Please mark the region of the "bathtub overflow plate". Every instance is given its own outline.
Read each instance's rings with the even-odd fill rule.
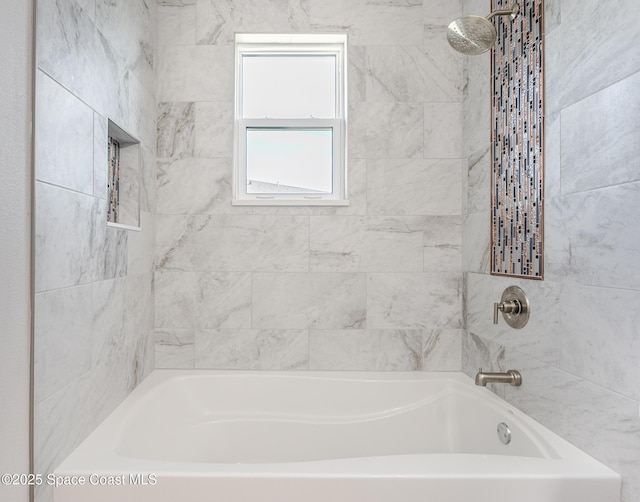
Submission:
[[[497,429],[498,436],[501,442],[506,445],[510,443],[511,439],[511,432],[507,424],[503,422],[498,424]]]

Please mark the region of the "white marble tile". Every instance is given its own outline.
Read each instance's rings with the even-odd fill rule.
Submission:
[[[455,19],[462,15],[462,0],[428,0],[423,2],[424,46],[434,46],[449,47],[446,38],[446,27]]]
[[[353,104],[350,110],[349,137],[349,145],[348,149],[350,158],[421,158],[423,154],[423,134],[424,110],[422,104],[412,103],[375,103],[367,102]]]
[[[462,328],[461,274],[443,273],[438,274],[432,273],[411,274],[407,273],[372,273],[367,276],[367,327],[371,329],[376,328],[422,328],[426,329],[439,328]]]
[[[155,290],[154,277],[153,273],[126,276],[126,287],[125,292],[124,315],[125,329],[127,334],[127,338],[137,346],[141,340],[145,340],[150,331],[154,326],[154,296]]]
[[[195,364],[196,368],[249,370],[299,370],[308,368],[308,332],[304,330],[235,330],[222,329],[218,330],[200,330],[196,332],[195,344],[196,348],[196,357]]]
[[[194,5],[196,4],[196,0],[156,0],[156,3],[160,6],[179,6]]]
[[[462,207],[461,161],[456,159],[422,159],[400,160],[386,159],[372,159],[367,161],[367,206],[369,214],[402,215],[460,215]]]
[[[41,403],[36,403],[34,407],[34,449],[36,453],[34,457],[34,473],[52,473],[61,461],[70,454],[73,450],[98,423],[92,423],[88,402],[91,390],[90,385],[90,374],[87,373]],[[46,502],[53,501],[53,488],[44,482],[40,487],[36,487],[36,500]]]
[[[632,76],[616,83],[562,110],[561,115],[561,131],[562,193],[569,193],[640,180],[640,143],[637,139],[640,132],[640,71]]]
[[[127,271],[127,231],[106,227],[106,201],[38,182],[36,186],[36,265],[35,279],[37,292],[123,276]]]
[[[93,161],[94,119],[92,110],[70,93],[41,71],[36,71],[36,122],[35,126],[36,144],[36,178],[41,181],[88,194],[93,194],[94,174]]]
[[[557,331],[561,357],[560,367],[567,372],[615,391],[636,401],[640,401],[640,367],[637,362],[640,348],[640,291],[624,290],[564,284],[559,299],[559,309],[562,313]]]
[[[324,331],[314,330],[309,332],[309,369],[336,371],[342,370],[381,371],[406,371],[417,370],[421,368],[421,330],[330,330]]]
[[[562,166],[561,153],[562,149],[561,120],[561,114],[558,113],[545,116],[544,123],[544,144],[543,161],[544,195],[546,199],[559,196],[562,192],[561,178],[562,174]]]
[[[233,131],[234,115],[232,102],[201,102],[195,104],[194,145],[194,156],[199,157],[220,157],[231,158],[233,155]]]
[[[157,209],[157,160],[155,154],[155,145],[147,146],[142,144],[140,148],[141,171],[140,188],[140,211],[155,214]]]
[[[429,216],[424,219],[424,245],[423,272],[460,272],[462,268],[462,217],[458,216]]]
[[[103,199],[107,199],[108,157],[108,149],[107,145],[108,137],[108,123],[106,118],[94,112],[93,129],[93,196]]]
[[[127,71],[128,85],[128,117],[129,131],[145,146],[149,148],[155,148],[157,144],[157,123],[155,114],[157,109],[155,97],[155,89],[150,92],[133,72]]]
[[[195,103],[189,102],[163,102],[158,104],[157,135],[157,156],[160,158],[171,158],[192,157],[194,152]]]
[[[36,450],[34,472],[51,473],[59,464],[116,406],[126,395],[127,389],[122,383],[121,366],[111,365],[110,379],[103,380],[100,375],[102,368],[96,369],[86,373],[44,401],[35,405],[34,412],[34,449]],[[52,492],[43,483],[44,488],[37,492],[36,501],[51,501]]]
[[[310,269],[315,272],[325,271],[340,272],[397,271],[404,272],[423,270],[423,232],[425,225],[424,219],[420,217],[360,217],[312,216],[310,232]]]
[[[89,405],[97,423],[103,419],[121,402],[143,377],[148,365],[145,354],[149,334],[152,328],[153,316],[153,307],[151,283],[151,275],[138,275],[99,283],[95,286],[94,305],[95,314],[92,338],[93,365],[91,375],[91,393]]]
[[[159,3],[158,8],[158,45],[195,45],[196,41],[196,7],[195,2],[191,5],[163,5]]]
[[[465,188],[466,195],[465,200],[465,212],[471,213],[488,211],[491,205],[490,185],[491,171],[491,152],[488,144],[484,150],[475,152],[467,158],[466,167],[466,175],[463,181]]]
[[[366,204],[367,164],[365,159],[348,159],[347,164],[347,194],[350,206],[335,208],[336,214],[345,214],[362,215],[366,214],[367,209]]]
[[[95,21],[95,8],[96,0],[74,0],[78,5],[86,14],[91,20]]]
[[[620,0],[613,9],[606,3],[596,0],[588,0],[581,2],[566,2],[561,4],[562,23],[545,37],[545,92],[547,113],[557,111],[640,70],[640,54],[634,41],[638,38],[639,30],[635,17],[628,14],[637,10],[637,0]]]
[[[152,273],[154,266],[155,234],[156,225],[155,220],[155,216],[150,213],[145,212],[141,212],[140,217],[141,231],[137,232],[129,232],[127,236],[127,275],[147,274]]]
[[[461,371],[461,347],[463,331],[458,329],[435,329],[422,331],[422,363],[421,367],[423,371]]]
[[[37,34],[37,57],[38,67],[92,108],[101,114],[123,123],[127,118],[127,99],[126,62],[114,52],[110,43],[96,27],[85,11],[80,8],[73,0],[63,0],[56,2],[49,0],[38,2],[38,19],[47,19],[48,23],[38,23]]]
[[[367,47],[366,54],[367,76],[366,80],[367,100],[377,102],[461,102],[463,93],[462,57],[443,46],[413,46],[375,45]]]
[[[484,0],[463,0],[462,3],[463,15],[480,15],[485,16],[489,14],[488,9],[491,9]]]
[[[91,55],[90,66],[87,70],[88,75],[85,82],[81,82],[82,86],[77,94],[96,111],[128,130],[132,129],[129,110],[130,100],[129,96],[132,72],[128,71],[125,59],[116,52],[111,43],[100,31],[95,30],[95,44]],[[61,78],[68,78],[65,73]]]
[[[147,378],[155,369],[155,353],[154,330],[150,328],[146,334],[141,334],[136,347],[136,353],[134,361],[135,366],[134,381],[136,386]]]
[[[467,272],[489,273],[491,265],[491,213],[487,211],[466,214],[463,221],[462,234],[464,243],[462,257],[463,270]]]
[[[99,212],[95,227],[93,242],[94,244],[92,256],[96,269],[96,277],[99,279],[110,279],[126,275],[128,262],[127,257],[127,252],[129,232],[123,229],[113,228],[106,226],[106,202],[102,202],[103,209]]]
[[[92,289],[90,284],[78,287],[67,288],[36,294],[34,308],[35,316],[34,339],[34,402],[40,403],[91,369],[91,365]]]
[[[193,258],[196,270],[259,271],[301,272],[309,269],[309,218],[304,216],[268,215],[210,215],[196,217],[196,226],[197,230]]]
[[[162,368],[175,369],[182,368],[187,369],[194,368],[195,354],[195,332],[192,330],[181,330],[173,329],[171,330],[159,329],[155,331],[155,368]]]
[[[161,214],[202,214],[225,213],[225,205],[230,205],[231,197],[230,177],[232,168],[230,159],[208,159],[187,158],[183,159],[171,159],[161,160],[158,164],[158,204],[157,211]]]
[[[36,29],[37,42],[36,47],[37,66],[69,90],[87,101],[88,86],[92,78],[93,61],[95,48],[95,27],[92,20],[82,8],[73,0],[42,0],[37,3],[37,16],[39,20],[47,20],[47,22],[38,22]]]
[[[456,18],[462,15],[462,0],[425,0],[423,3],[423,17],[426,24],[437,22],[441,24],[447,25]]]
[[[182,270],[191,271],[195,270],[194,250],[196,246],[196,236],[202,222],[197,221],[195,216],[169,215],[163,215],[159,214],[156,218],[156,240],[155,261],[157,269],[174,270]]]
[[[37,182],[35,194],[36,205],[35,224],[35,260],[37,264],[35,274],[35,291],[39,292],[91,282],[98,279],[95,257],[99,251],[95,246],[101,244],[93,241],[95,227],[99,212],[98,199]]]
[[[491,119],[490,82],[490,52],[482,55],[467,58],[464,74],[464,104],[463,137],[465,148],[465,154],[474,157],[479,157],[478,152],[484,151],[491,145],[491,136],[490,125]]]
[[[544,3],[544,26],[545,34],[551,33],[554,30],[561,24],[561,14],[562,0],[546,0]]]
[[[158,52],[158,75],[157,98],[159,102],[184,101],[213,101],[232,102],[234,91],[234,55],[233,46],[216,46],[200,45],[198,46],[160,46]]]
[[[463,119],[463,107],[461,102],[454,102],[450,103],[425,103],[424,118],[424,158],[461,158],[463,155],[463,140],[462,135],[463,131],[462,127]]]
[[[366,279],[364,274],[328,273],[289,273],[285,274],[271,273],[254,273],[252,281],[252,327],[262,329],[358,329],[366,326]]]
[[[348,47],[348,66],[347,70],[348,80],[348,101],[351,103],[366,101],[366,52],[367,48],[364,46],[359,46],[350,44]]]
[[[155,327],[164,329],[229,328],[251,328],[251,274],[245,273],[219,272],[215,273],[158,270],[155,276]]]
[[[118,345],[122,343],[125,332],[125,326],[126,278],[119,278],[113,280],[103,281],[93,284],[91,292],[91,305],[92,325],[89,335],[91,342],[91,367],[101,364],[103,358],[108,357],[112,345]]]
[[[446,21],[434,19],[435,20],[425,20],[424,31],[424,46],[436,46],[447,47],[448,43],[446,37],[446,27],[450,22],[454,20],[454,16]]]
[[[106,38],[119,56],[125,60],[126,67],[132,71],[139,80],[149,91],[154,92],[155,46],[157,41],[155,24],[156,18],[156,11],[155,2],[148,2],[144,0],[96,0],[96,27]]]
[[[309,0],[197,0],[197,44],[206,44],[232,45],[234,33],[261,33],[265,32],[276,33],[309,32]]]
[[[347,32],[351,43],[358,45],[421,45],[423,36],[422,3],[417,0],[389,0],[385,1],[365,0],[354,0],[347,2],[340,0],[311,0],[310,17],[312,28],[319,31],[342,32]]]
[[[640,258],[640,227],[633,223],[633,217],[628,218],[624,215],[634,215],[640,212],[640,183],[629,183],[608,188],[554,198],[546,201],[545,232],[545,249],[547,278],[599,286],[636,289],[640,281],[640,271],[634,265]]]

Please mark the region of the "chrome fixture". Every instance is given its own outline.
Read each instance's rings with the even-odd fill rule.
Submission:
[[[457,51],[467,55],[478,55],[483,53],[490,49],[495,43],[497,35],[497,31],[492,22],[492,18],[496,16],[509,15],[512,21],[519,14],[519,5],[515,2],[512,8],[507,10],[500,10],[493,12],[487,17],[473,15],[465,16],[459,18],[450,23],[447,29],[447,39],[450,45]]]
[[[507,383],[512,386],[520,386],[522,383],[522,377],[519,371],[515,370],[509,370],[504,373],[483,372],[481,367],[475,377],[475,384],[481,386],[485,386],[489,383]]]
[[[512,435],[509,427],[506,423],[502,422],[497,425],[497,433],[500,440],[505,446],[510,443]]]
[[[498,312],[502,312],[504,319],[508,325],[516,329],[523,328],[528,322],[530,315],[530,306],[528,298],[522,289],[516,286],[510,286],[504,290],[501,298],[500,303],[494,303],[493,324],[498,324]]]

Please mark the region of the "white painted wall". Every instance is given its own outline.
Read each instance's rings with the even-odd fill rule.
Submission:
[[[30,300],[30,221],[31,163],[30,147],[32,94],[31,78],[32,72],[32,2],[23,0],[3,0],[3,14],[0,19],[0,110],[0,174],[0,300],[0,401],[2,408],[0,417],[0,473],[27,473],[29,469],[29,358]],[[19,502],[28,500],[28,488],[23,486],[5,486],[0,483],[0,500]]]

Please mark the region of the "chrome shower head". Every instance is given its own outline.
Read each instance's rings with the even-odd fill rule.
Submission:
[[[450,45],[457,51],[467,55],[478,55],[487,51],[495,44],[497,33],[496,29],[491,21],[492,18],[499,15],[509,15],[513,21],[519,12],[519,5],[515,3],[512,9],[496,11],[485,17],[472,15],[460,17],[449,24],[447,31],[447,39]]]

